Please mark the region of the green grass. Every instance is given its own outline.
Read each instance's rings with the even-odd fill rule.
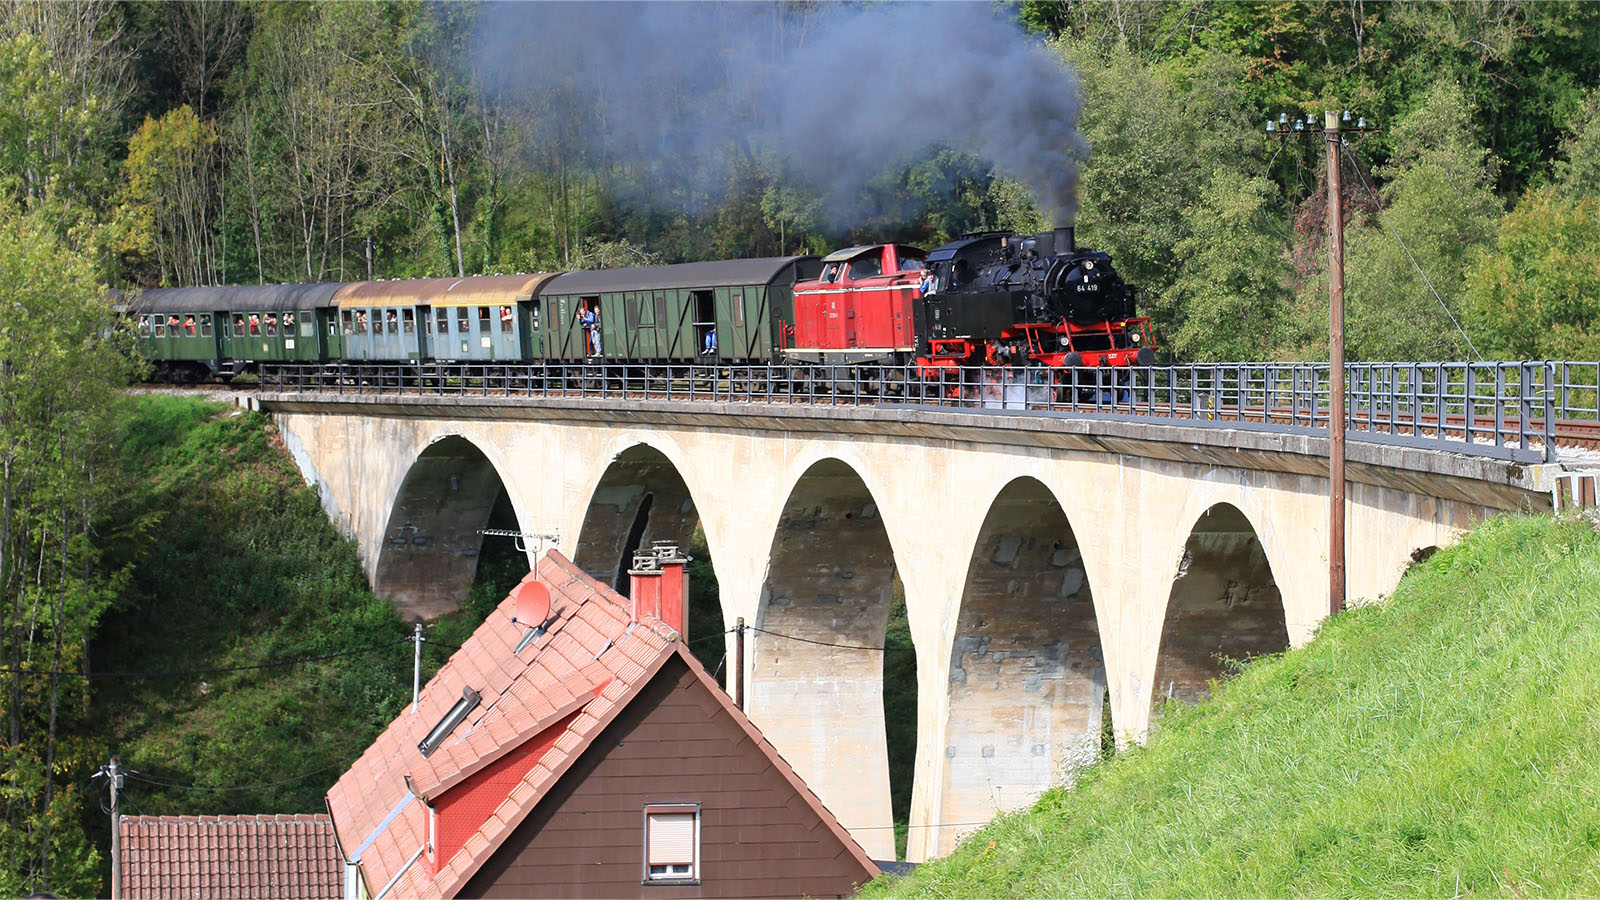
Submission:
[[[1003,817],[962,844],[953,855],[900,880],[879,879],[863,892],[867,897],[1110,896],[1592,896],[1600,894],[1600,534],[1587,522],[1524,518],[1494,520],[1412,570],[1388,601],[1337,616],[1306,648],[1250,663],[1203,704],[1169,710],[1147,744],[1090,768],[1074,790],[1052,790],[1031,810]]]
[[[183,397],[139,397],[122,441],[123,464],[138,477],[102,533],[108,563],[130,568],[130,588],[104,622],[92,646],[95,670],[184,670],[265,664],[301,657],[335,654],[405,639],[412,631],[389,604],[371,594],[352,543],[339,536],[279,445],[269,419],[257,414]],[[400,645],[365,654],[291,667],[225,673],[100,680],[93,701],[112,751],[147,780],[129,780],[128,812],[175,814],[313,812],[323,808],[322,794],[410,698],[413,648]],[[425,677],[449,654],[441,647],[425,649]],[[148,778],[185,787],[154,785]]]

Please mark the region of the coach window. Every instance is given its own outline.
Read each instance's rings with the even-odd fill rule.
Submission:
[[[448,310],[443,308],[435,310],[436,329],[434,333],[440,336],[446,336],[449,332],[449,317]]]
[[[395,335],[399,334],[398,314],[397,310],[393,309],[385,310],[384,318],[386,334]]]
[[[243,314],[234,314],[232,318],[233,335],[236,337],[241,337],[245,336],[245,319]]]
[[[700,879],[699,859],[700,855],[700,811],[698,805],[685,804],[651,805],[645,808],[644,883],[698,883]]]
[[[270,312],[265,314],[264,321],[265,335],[274,337],[278,335],[278,319],[276,314]]]
[[[457,308],[457,313],[456,317],[457,323],[457,332],[461,334],[466,334],[470,333],[470,329],[469,310],[465,307]]]
[[[282,319],[282,328],[284,336],[289,337],[295,336],[295,331],[296,313],[290,311],[284,313]]]
[[[140,315],[138,325],[138,331],[141,337],[150,337],[153,332],[151,318],[149,315]]]
[[[367,310],[364,309],[355,311],[355,334],[360,335],[365,335],[367,331],[368,318],[369,314]]]
[[[192,337],[196,335],[196,323],[194,315],[189,315],[185,317],[184,326],[184,330],[185,336]]]
[[[540,308],[537,302],[530,309],[530,330],[537,331],[540,326]]]
[[[401,311],[402,323],[402,329],[404,334],[410,335],[415,333],[415,311],[408,308]]]
[[[512,306],[500,306],[498,314],[500,322],[500,329],[503,334],[512,334],[514,330],[514,315]]]
[[[354,313],[350,310],[341,310],[342,328],[344,335],[348,336],[354,334]]]
[[[165,325],[165,321],[164,317],[158,315],[153,319],[154,337],[160,338],[165,337],[166,332]]]
[[[213,337],[213,329],[212,316],[209,314],[200,314],[198,318],[198,323],[201,337]]]
[[[491,308],[486,306],[477,307],[477,316],[480,335],[488,335],[492,333],[491,320]]]

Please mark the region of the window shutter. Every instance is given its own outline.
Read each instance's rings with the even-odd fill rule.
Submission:
[[[648,816],[648,865],[669,865],[673,864],[692,865],[694,861],[694,813],[653,813]]]

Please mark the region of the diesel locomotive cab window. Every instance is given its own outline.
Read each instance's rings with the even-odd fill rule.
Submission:
[[[500,322],[501,330],[502,334],[509,334],[513,332],[514,318],[513,308],[509,306],[501,306],[498,313]]]
[[[850,262],[849,275],[850,279],[855,280],[878,276],[882,274],[881,261],[878,257],[867,257]]]
[[[820,283],[833,283],[839,280],[841,269],[840,263],[829,263],[823,267],[822,273],[819,279]]]
[[[402,312],[402,329],[404,334],[410,335],[415,333],[415,312],[411,309],[404,309]]]
[[[900,272],[915,272],[920,271],[923,267],[922,261],[914,258],[901,257],[900,260]]]

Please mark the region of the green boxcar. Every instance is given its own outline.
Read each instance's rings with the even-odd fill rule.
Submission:
[[[789,301],[795,281],[811,271],[817,257],[806,256],[722,261],[610,270],[571,272],[556,277],[541,290],[539,303],[545,323],[544,357],[553,361],[575,361],[597,356],[607,362],[690,363],[765,361],[772,356],[774,304]],[[584,314],[592,314],[599,334],[600,353],[594,353],[591,327],[584,325]]]

